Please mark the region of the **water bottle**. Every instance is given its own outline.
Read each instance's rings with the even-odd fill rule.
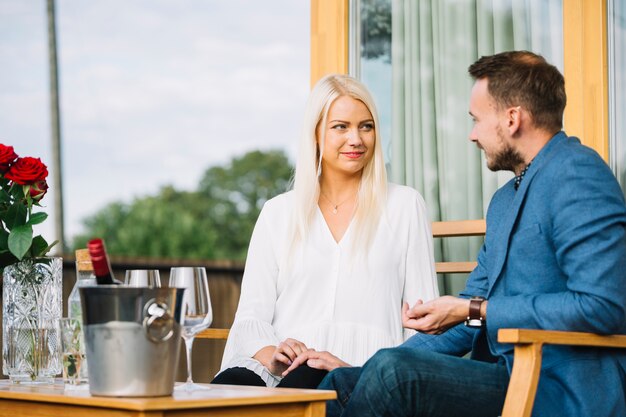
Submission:
[[[76,252],[76,282],[68,298],[68,317],[71,318],[78,319],[82,324],[82,310],[80,296],[78,289],[80,287],[97,285],[93,267],[88,249],[78,249]]]

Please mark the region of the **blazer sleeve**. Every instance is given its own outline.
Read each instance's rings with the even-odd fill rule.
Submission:
[[[517,327],[604,333],[624,332],[626,316],[626,211],[622,193],[611,171],[597,155],[590,151],[580,153],[559,162],[557,171],[547,173],[551,178],[551,185],[541,194],[546,210],[541,226],[554,250],[553,256],[559,269],[542,276],[532,277],[534,292],[495,298],[487,304],[487,324],[489,328]],[[548,280],[564,279],[565,290],[550,293],[541,291],[542,280]],[[524,259],[517,262],[538,262],[531,259]]]

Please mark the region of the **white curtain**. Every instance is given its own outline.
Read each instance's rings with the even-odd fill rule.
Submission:
[[[433,220],[455,220],[484,218],[489,200],[496,189],[510,179],[512,174],[507,172],[493,173],[486,168],[481,152],[467,139],[471,128],[471,119],[468,114],[470,93],[473,82],[467,72],[468,66],[481,56],[508,50],[528,49],[541,54],[562,70],[562,6],[559,0],[392,0],[392,97],[391,178],[395,182],[411,185],[423,194]],[[436,256],[448,260],[466,260],[475,258],[482,242],[479,238],[448,238],[444,243],[436,242]],[[455,293],[464,287],[464,280],[457,277],[445,277],[441,290],[447,293]]]

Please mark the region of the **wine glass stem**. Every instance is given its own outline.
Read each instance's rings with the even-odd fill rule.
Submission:
[[[188,338],[184,338],[186,350],[187,364],[187,379],[186,383],[188,384],[192,384],[193,383],[192,378],[192,346],[194,341],[194,337],[190,337]]]

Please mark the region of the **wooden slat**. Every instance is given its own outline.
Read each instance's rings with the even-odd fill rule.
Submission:
[[[555,331],[528,329],[500,329],[498,333],[498,341],[502,343],[518,343],[522,344],[535,343],[582,346],[592,346],[622,348],[626,348],[626,335],[601,335],[590,333],[577,332]]]
[[[432,225],[432,229],[433,237],[437,238],[446,237],[475,236],[480,236],[485,234],[486,230],[486,223],[484,219],[478,220],[447,221],[433,222]]]
[[[197,338],[210,339],[228,339],[229,329],[211,328],[210,328],[201,332],[196,335]]]
[[[477,262],[438,262],[435,264],[436,272],[439,273],[468,273],[472,272],[475,267],[477,266]]]

